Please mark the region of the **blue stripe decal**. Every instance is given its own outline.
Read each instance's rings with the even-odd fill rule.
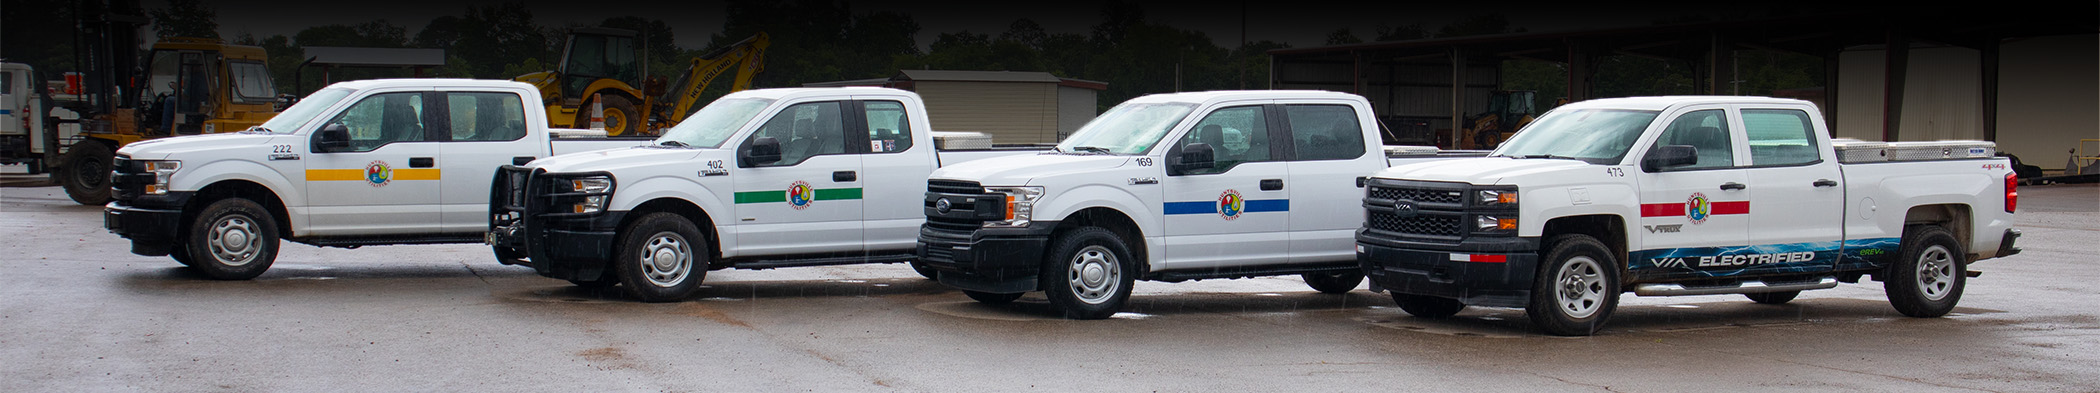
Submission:
[[[7,115],[12,113],[12,111],[7,109],[0,109],[0,115]]]
[[[1217,203],[1213,201],[1204,201],[1200,202],[1168,202],[1164,204],[1163,209],[1164,214],[1170,215],[1191,214],[1213,214],[1217,213],[1216,207]]]
[[[1275,199],[1273,200],[1247,200],[1244,205],[1245,207],[1245,212],[1285,212],[1289,211],[1289,199]]]
[[[1199,201],[1197,202],[1168,202],[1164,204],[1163,209],[1164,214],[1169,215],[1198,214],[1218,214],[1218,201]],[[1290,203],[1288,199],[1273,199],[1271,200],[1248,200],[1244,202],[1244,212],[1248,213],[1257,212],[1288,212]]]

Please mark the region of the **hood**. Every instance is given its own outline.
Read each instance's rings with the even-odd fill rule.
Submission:
[[[1130,156],[1050,154],[1035,154],[996,157],[970,161],[940,168],[932,174],[931,178],[969,180],[988,185],[1027,185],[1030,180],[1051,176],[1109,169],[1122,166],[1135,157]]]
[[[1461,182],[1484,185],[1497,184],[1503,179],[1548,172],[1599,167],[1582,161],[1569,159],[1521,159],[1505,157],[1487,157],[1466,159],[1431,161],[1393,167],[1380,172],[1376,177],[1415,180]]]
[[[118,150],[117,154],[125,155],[135,159],[182,159],[173,155],[190,152],[242,147],[265,144],[280,135],[244,132],[238,133],[205,134],[153,139],[134,142]]]
[[[535,160],[527,165],[554,173],[611,171],[638,166],[648,166],[661,165],[665,163],[691,160],[705,152],[722,151],[717,149],[634,147],[571,153]]]

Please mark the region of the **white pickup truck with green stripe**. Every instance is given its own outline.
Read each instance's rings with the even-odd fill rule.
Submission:
[[[674,301],[691,297],[709,269],[748,269],[849,264],[913,262],[928,174],[943,165],[996,156],[1046,152],[1046,147],[989,147],[977,150],[942,150],[929,126],[922,101],[915,93],[892,89],[852,87],[749,90],[728,95],[703,108],[649,146],[551,157],[498,171],[492,190],[489,242],[503,263],[529,265],[543,275],[585,286],[620,286],[642,301]]]

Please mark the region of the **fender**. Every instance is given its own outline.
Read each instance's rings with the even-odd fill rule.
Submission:
[[[1107,208],[1121,212],[1132,219],[1138,226],[1143,239],[1134,239],[1147,243],[1147,261],[1160,261],[1164,257],[1162,245],[1157,243],[1163,233],[1161,217],[1162,213],[1152,205],[1144,203],[1128,190],[1110,185],[1091,184],[1077,187],[1059,194],[1054,198],[1048,199],[1049,203],[1036,207],[1039,217],[1056,217],[1058,221],[1064,221],[1077,212],[1089,208]]]
[[[647,176],[637,180],[621,178],[612,201],[608,203],[609,209],[617,211],[631,211],[642,204],[659,199],[674,199],[688,202],[706,212],[711,221],[705,224],[715,226],[715,233],[720,234],[714,241],[720,250],[735,250],[735,237],[731,236],[733,223],[728,221],[732,216],[724,203],[706,183],[683,177],[665,174]]]
[[[260,184],[274,194],[285,204],[287,219],[291,226],[293,237],[306,236],[306,231],[308,218],[305,212],[305,198],[300,183],[290,180],[273,168],[250,161],[234,160],[218,160],[185,170],[202,176],[179,176],[171,181],[170,188],[180,190],[201,190],[208,186],[230,180],[243,180]]]
[[[1637,230],[1639,212],[1632,208],[1641,205],[1632,187],[1626,184],[1591,184],[1583,187],[1590,199],[1584,204],[1575,204],[1567,187],[1552,187],[1536,190],[1523,191],[1520,207],[1518,236],[1527,237],[1541,237],[1546,223],[1556,218],[1589,215],[1615,215],[1623,218],[1633,217],[1622,221],[1629,227],[1616,228],[1629,236],[1629,240],[1639,238],[1644,231]],[[1533,206],[1552,206],[1534,210]]]
[[[1873,194],[1889,200],[1876,200],[1881,214],[1875,215],[1874,228],[1880,230],[1879,234],[1848,233],[1846,238],[1898,237],[1903,233],[1907,212],[1915,206],[1949,204],[1970,206],[1971,214],[1988,214],[1996,206],[1973,206],[1979,201],[1996,199],[1997,187],[2003,187],[1995,179],[1969,174],[1922,174],[1907,176],[1890,176],[1878,184],[1879,191]],[[1971,217],[1980,230],[1993,220]],[[1994,236],[1975,236],[1981,238],[1989,237],[1992,244],[1998,241]]]

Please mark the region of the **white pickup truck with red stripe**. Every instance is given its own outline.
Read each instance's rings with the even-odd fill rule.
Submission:
[[[512,81],[451,79],[378,79],[336,83],[312,93],[262,125],[241,132],[165,138],[129,144],[116,152],[112,177],[114,201],[105,207],[105,228],[131,240],[133,254],[170,257],[215,279],[248,279],[264,273],[274,261],[280,239],[314,245],[352,248],[373,245],[482,242],[487,229],[489,189],[496,168],[563,153],[643,145],[648,139],[607,139],[601,131],[550,129],[534,86]],[[574,134],[594,137],[572,138],[555,134]]]
[[[1644,296],[1742,294],[1761,304],[1786,303],[1803,290],[1823,289],[1869,277],[1883,283],[1891,303],[1905,316],[1944,316],[1959,300],[1972,262],[2018,253],[2011,219],[2017,203],[2016,177],[1988,141],[1870,142],[1831,139],[1819,110],[1806,101],[1756,97],[1685,96],[1602,99],[1569,104],[1543,115],[1487,157],[1396,166],[1371,177],[1365,197],[1366,222],[1356,235],[1358,261],[1376,290],[1388,290],[1403,310],[1423,318],[1454,316],[1468,305],[1524,308],[1541,330],[1558,335],[1589,335],[1603,326],[1624,291]]]

